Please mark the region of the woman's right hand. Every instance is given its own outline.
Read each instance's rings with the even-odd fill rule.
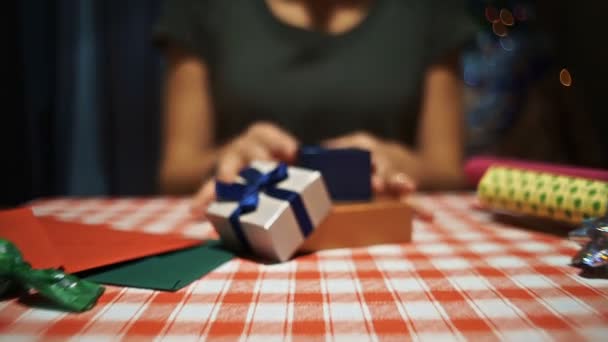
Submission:
[[[252,124],[243,134],[234,139],[219,150],[216,167],[216,177],[205,182],[194,197],[192,201],[191,208],[192,214],[198,217],[203,216],[208,206],[215,198],[215,179],[225,182],[234,182],[242,169],[246,167],[254,160],[273,160],[287,162],[292,162],[296,157],[298,146],[298,142],[294,137],[274,124],[263,122]]]

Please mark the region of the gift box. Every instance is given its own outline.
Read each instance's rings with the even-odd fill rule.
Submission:
[[[210,221],[226,246],[233,249],[249,252],[266,259],[278,261],[288,260],[329,213],[331,206],[331,201],[320,172],[297,167],[289,167],[284,164],[257,161],[240,173],[241,178],[238,183],[228,184],[217,182],[216,187],[217,200],[208,207],[207,213]]]
[[[327,149],[320,147],[310,146],[306,146],[299,149],[297,164],[302,167],[320,171],[327,185],[332,200],[337,201],[369,201],[372,195],[371,188],[371,159],[369,151],[354,148],[336,149]]]
[[[412,237],[412,229],[413,209],[407,204],[397,200],[376,200],[366,203],[340,204],[334,206],[328,216],[300,248],[300,252],[304,253],[337,248],[351,248],[381,244],[410,242]]]

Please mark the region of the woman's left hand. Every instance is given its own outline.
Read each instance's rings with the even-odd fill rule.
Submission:
[[[335,138],[325,141],[323,145],[330,148],[360,148],[370,151],[372,163],[372,185],[375,195],[381,195],[402,196],[416,190],[416,184],[414,175],[417,158],[413,153],[397,143],[383,140],[365,132],[357,132],[348,135]]]

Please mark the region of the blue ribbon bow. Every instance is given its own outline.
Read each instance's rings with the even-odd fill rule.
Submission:
[[[240,172],[240,176],[246,181],[246,184],[216,182],[216,196],[219,201],[238,201],[238,207],[229,215],[229,220],[238,239],[244,248],[250,251],[251,247],[245,236],[240,221],[240,216],[253,211],[257,209],[259,202],[259,193],[263,192],[267,195],[275,198],[288,201],[293,211],[302,234],[306,237],[312,232],[313,228],[312,223],[301,198],[298,193],[291,191],[277,188],[275,185],[284,180],[288,177],[288,166],[284,163],[280,163],[276,168],[269,172],[264,174],[254,168],[247,168]]]

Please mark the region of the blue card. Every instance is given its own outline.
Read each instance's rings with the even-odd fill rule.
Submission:
[[[333,201],[369,201],[372,195],[371,186],[371,157],[369,151],[354,148],[338,149],[330,149],[314,146],[305,146],[300,148],[298,155],[297,165],[306,168],[320,171]]]

